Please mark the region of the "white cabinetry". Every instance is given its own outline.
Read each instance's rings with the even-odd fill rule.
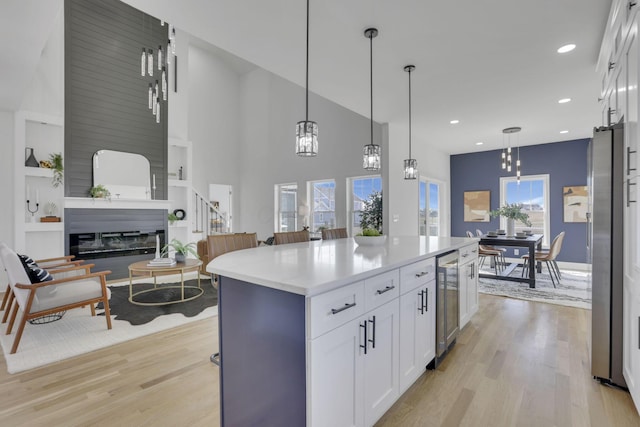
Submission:
[[[478,244],[463,247],[459,251],[460,256],[459,261],[459,326],[461,330],[468,322],[478,309]]]
[[[602,79],[603,120],[602,125],[623,121],[624,125],[625,150],[624,199],[626,208],[624,212],[623,291],[623,375],[636,406],[640,411],[640,252],[638,247],[640,240],[640,211],[638,204],[640,193],[638,151],[639,130],[638,125],[638,111],[639,107],[638,88],[639,47],[638,42],[638,6],[636,0],[613,0],[598,62],[598,70]]]
[[[400,298],[400,391],[404,392],[424,371],[429,362],[435,357],[435,303],[436,295],[435,272],[435,260],[432,258],[401,268],[401,288],[403,293]]]
[[[28,254],[34,258],[46,258],[63,254],[63,222],[40,222],[40,218],[47,215],[46,211],[48,206],[55,205],[56,209],[52,215],[62,217],[64,200],[63,185],[56,187],[52,185],[53,169],[25,166],[27,148],[32,148],[37,161],[48,160],[52,153],[64,153],[64,123],[62,117],[24,111],[15,112],[14,129],[15,164],[14,205],[15,224],[14,245],[16,251]],[[31,214],[26,206],[29,199],[29,209],[34,212],[38,203],[37,211]]]
[[[374,424],[395,401],[399,395],[398,361],[399,357],[399,274],[397,269],[335,291],[312,298],[310,302],[311,338],[308,342],[310,373],[310,395],[308,401],[308,415],[312,426],[369,426]],[[348,322],[338,326],[341,320],[332,320],[339,319]],[[319,327],[314,327],[314,323],[319,323]]]

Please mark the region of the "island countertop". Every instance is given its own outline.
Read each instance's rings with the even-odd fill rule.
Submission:
[[[375,275],[478,242],[478,238],[407,236],[395,237],[389,236],[383,246],[358,246],[353,238],[349,238],[259,247],[231,252],[213,259],[205,268],[208,272],[272,288],[306,296],[317,295]]]

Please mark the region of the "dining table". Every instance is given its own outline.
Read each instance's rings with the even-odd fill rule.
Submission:
[[[529,265],[528,271],[529,271],[528,277],[510,276],[515,268],[523,263],[515,262],[510,264],[497,274],[480,273],[478,277],[502,280],[506,280],[518,282],[528,283],[530,288],[535,288],[536,281],[535,276],[536,272],[541,272],[541,264],[536,265],[535,256],[532,255],[537,251],[541,251],[542,247],[543,234],[532,234],[523,236],[490,235],[486,234],[480,237],[479,245],[487,246],[506,247],[520,247],[528,249],[529,253],[528,261]]]

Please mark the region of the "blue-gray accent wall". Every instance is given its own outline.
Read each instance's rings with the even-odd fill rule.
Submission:
[[[561,252],[557,259],[561,261],[581,263],[587,262],[586,243],[586,223],[565,223],[563,216],[563,186],[572,186],[587,185],[588,166],[587,161],[588,146],[590,139],[580,139],[570,141],[520,147],[521,171],[522,175],[549,174],[550,232],[550,240],[562,231],[566,232]],[[501,170],[500,150],[491,151],[454,155],[450,156],[451,190],[451,236],[466,236],[466,231],[479,229],[486,232],[500,228],[500,218],[491,218],[491,222],[464,222],[463,211],[463,195],[465,191],[491,190],[491,209],[498,209],[500,204],[500,176],[515,176],[515,167],[511,173]]]

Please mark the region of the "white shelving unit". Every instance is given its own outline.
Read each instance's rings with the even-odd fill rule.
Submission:
[[[14,247],[17,252],[26,253],[35,258],[45,258],[62,254],[64,249],[64,224],[60,222],[40,222],[40,217],[45,216],[46,204],[51,203],[56,205],[56,216],[62,217],[64,210],[64,193],[62,185],[56,188],[52,186],[53,169],[18,166],[15,173],[15,191],[14,196],[15,222]],[[62,153],[64,149],[64,117],[19,110],[15,115],[14,128],[15,165],[25,165],[27,147],[33,148],[37,160],[48,160],[51,153]],[[35,209],[35,202],[39,204],[37,212],[31,216],[27,209],[27,200],[29,200],[31,209]]]
[[[200,240],[200,235],[193,234],[193,222],[192,173],[192,145],[191,141],[169,138],[168,143],[168,171],[169,175],[168,184],[168,197],[170,206],[169,212],[179,209],[184,210],[186,214],[185,219],[169,225],[168,242],[175,238],[183,242],[190,242]],[[182,179],[180,179],[180,168],[182,168]]]

